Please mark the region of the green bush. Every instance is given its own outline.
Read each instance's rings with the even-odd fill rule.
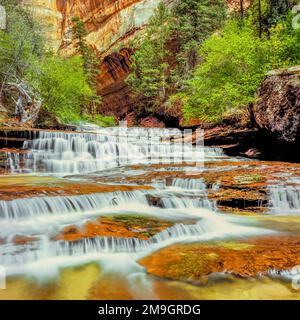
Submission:
[[[224,0],[176,0],[171,8],[163,3],[160,3],[149,23],[145,32],[134,44],[135,51],[132,58],[131,72],[127,79],[127,83],[130,87],[134,96],[139,98],[143,107],[143,112],[148,112],[155,111],[155,107],[164,103],[171,94],[180,89],[185,85],[184,80],[189,78],[193,69],[198,61],[197,52],[200,45],[212,32],[221,27],[226,15],[226,9]]]
[[[263,35],[260,39],[251,19],[245,20],[242,26],[239,20],[232,20],[227,23],[221,33],[214,35],[204,42],[199,52],[202,62],[196,69],[192,78],[188,83],[188,89],[183,100],[184,108],[184,113],[186,118],[199,118],[207,121],[218,122],[227,114],[231,114],[236,110],[254,102],[256,92],[267,71],[272,69],[285,67],[299,63],[300,43],[299,38],[300,34],[300,30],[294,30],[291,26],[291,18],[289,15],[286,20],[269,29],[269,35]]]
[[[82,106],[89,102],[89,99],[93,96],[93,92],[89,86],[87,81],[87,77],[84,72],[82,58],[78,56],[76,56],[69,58],[61,58],[57,56],[50,55],[44,58],[42,62],[37,62],[37,68],[32,70],[39,72],[32,72],[27,75],[27,80],[40,94],[43,100],[43,107],[58,117],[62,122],[73,122],[80,121]]]
[[[146,32],[141,39],[138,39],[136,44],[134,44],[136,50],[132,57],[131,72],[126,81],[129,86],[131,87],[133,94],[141,99],[146,99],[151,104],[155,104],[156,101],[165,99],[167,90],[169,89],[170,84],[168,70],[169,66],[168,61],[168,57],[170,53],[166,47],[166,43],[170,36],[170,13],[167,7],[161,2],[150,21]]]
[[[18,99],[18,92],[11,89],[12,85],[20,85],[28,91],[34,100],[41,100],[43,108],[59,118],[63,122],[76,122],[83,119],[84,113],[88,114],[95,111],[90,106],[94,106],[100,103],[100,97],[96,96],[95,83],[95,78],[98,73],[96,70],[100,66],[95,64],[95,57],[92,53],[90,48],[85,45],[84,35],[80,38],[82,46],[82,48],[87,50],[79,56],[64,58],[57,53],[50,52],[46,48],[45,44],[47,40],[44,35],[47,34],[45,27],[41,23],[36,21],[30,12],[16,0],[0,0],[0,4],[5,6],[7,10],[7,30],[0,30],[0,104],[5,103],[13,114],[15,103]],[[111,119],[103,117],[102,123],[112,123]]]
[[[98,115],[84,115],[82,116],[82,120],[88,122],[93,123],[102,127],[109,127],[114,126],[116,125],[116,121],[114,117],[110,116],[106,116],[100,115],[96,114]]]

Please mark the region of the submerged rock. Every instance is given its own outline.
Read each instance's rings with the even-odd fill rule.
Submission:
[[[79,240],[85,238],[91,238],[101,236],[106,236],[124,238],[137,238],[143,240],[145,240],[169,227],[173,225],[171,222],[158,219],[135,215],[118,215],[114,216],[106,216],[99,219],[87,222],[83,227],[71,226],[65,227],[58,235],[54,237],[54,240],[65,240],[70,241]]]

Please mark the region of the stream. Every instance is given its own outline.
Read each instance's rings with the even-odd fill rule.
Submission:
[[[33,132],[32,139],[25,141],[21,150],[7,151],[7,173],[0,177],[0,264],[7,274],[6,290],[0,290],[0,299],[262,299],[299,299],[300,295],[290,282],[299,273],[294,267],[300,264],[300,170],[300,164],[257,161],[241,157],[231,158],[225,155],[221,149],[177,142],[183,133],[177,129],[135,128],[101,128],[91,125],[81,125],[76,132],[42,131]]]

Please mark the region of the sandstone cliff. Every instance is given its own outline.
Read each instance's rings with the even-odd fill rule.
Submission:
[[[72,41],[71,22],[72,17],[77,16],[84,22],[88,31],[87,42],[95,48],[102,62],[101,67],[101,72],[98,83],[98,90],[102,97],[102,104],[100,112],[108,114],[114,115],[118,118],[122,118],[130,112],[134,106],[134,102],[130,96],[129,91],[124,81],[130,70],[130,57],[131,51],[128,45],[129,40],[140,30],[144,27],[161,0],[20,0],[27,6],[39,17],[43,20],[47,28],[49,36],[49,45],[56,50],[60,50],[63,54],[68,55],[72,54],[74,49]],[[227,0],[230,9],[235,9],[239,7],[240,0]],[[245,7],[248,6],[248,0],[244,0]],[[163,0],[167,3],[171,3],[174,0]]]
[[[53,41],[52,45],[56,48],[61,48],[66,51],[72,50],[71,23],[72,17],[77,16],[84,22],[88,31],[87,41],[102,54],[107,53],[112,47],[116,48],[117,44],[127,39],[143,26],[149,19],[160,0],[23,0],[24,5],[30,7],[37,16],[41,17],[50,29],[50,34]]]
[[[134,103],[129,95],[129,91],[124,82],[124,80],[129,72],[131,50],[128,47],[128,42],[147,22],[161,0],[23,0],[24,5],[28,6],[36,15],[42,19],[47,27],[50,43],[48,44],[56,50],[60,49],[63,54],[68,55],[73,54],[73,49],[71,27],[71,18],[78,15],[84,23],[88,31],[87,42],[94,47],[102,61],[100,74],[98,84],[98,90],[103,98],[100,112],[114,115],[121,118],[130,111],[130,108]],[[172,0],[166,0],[167,3]]]

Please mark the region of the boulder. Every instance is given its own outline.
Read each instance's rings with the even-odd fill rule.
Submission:
[[[261,86],[258,93],[258,100],[253,108],[253,116],[256,123],[260,129],[263,129],[280,143],[289,144],[298,144],[300,141],[300,66],[285,69],[275,70],[268,73]]]

